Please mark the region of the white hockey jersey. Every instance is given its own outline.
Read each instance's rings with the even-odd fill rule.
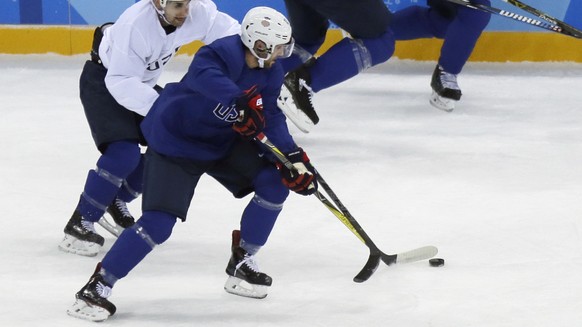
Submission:
[[[199,40],[208,44],[221,37],[240,33],[240,24],[234,19],[226,14],[218,11],[216,6],[211,0],[191,0],[189,17],[185,20],[184,24],[173,32],[167,35],[160,23],[157,12],[151,0],[143,0],[128,8],[111,27],[106,29],[99,49],[99,54],[103,64],[108,70],[105,82],[109,91],[119,104],[141,115],[145,116],[159,95],[153,88],[156,84],[166,64],[181,46]]]

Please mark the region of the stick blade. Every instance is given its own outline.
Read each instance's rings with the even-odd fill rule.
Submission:
[[[433,257],[438,253],[438,249],[434,246],[426,246],[396,254],[396,263],[400,264],[403,263],[408,263],[423,260],[429,259]]]
[[[381,259],[381,255],[379,254],[370,254],[370,255],[366,263],[362,269],[353,279],[354,282],[359,283],[365,282],[365,281],[369,279],[376,270],[378,267]]]
[[[374,273],[377,269],[381,260],[387,265],[409,263],[429,259],[435,256],[438,252],[438,248],[434,246],[425,246],[408,251],[390,255],[380,252],[371,252],[367,262],[362,269],[353,279],[354,282],[359,283],[367,281]]]

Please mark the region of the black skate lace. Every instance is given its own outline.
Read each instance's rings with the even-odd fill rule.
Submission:
[[[257,264],[255,260],[253,255],[251,255],[245,254],[243,260],[236,265],[236,269],[235,271],[239,269],[241,266],[246,264],[248,268],[255,272],[259,272],[259,269]]]
[[[117,208],[122,214],[122,215],[126,217],[130,217],[131,215],[127,207],[127,203],[122,200],[118,198],[116,198],[114,203]]]

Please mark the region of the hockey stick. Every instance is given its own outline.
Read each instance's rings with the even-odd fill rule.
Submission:
[[[549,15],[518,0],[501,0],[523,10],[534,15],[559,27],[563,30],[562,34],[564,34],[578,38],[582,38],[582,31],[572,26]]]
[[[450,2],[473,9],[501,16],[527,24],[565,35],[577,38],[582,38],[582,31],[579,30],[536,9],[520,2],[516,0],[501,0],[517,7],[537,16],[538,17],[549,22],[549,23],[544,22],[531,18],[508,11],[480,4],[473,3],[469,0],[446,0]]]
[[[356,220],[342,203],[321,175],[316,170],[316,177],[318,182],[333,200],[338,207],[328,200],[326,196],[317,190],[314,194],[321,203],[331,212],[359,239],[369,248],[370,252],[369,258],[360,272],[353,278],[354,282],[360,283],[368,280],[378,267],[381,259],[387,265],[399,263],[405,263],[418,261],[434,257],[438,252],[437,248],[433,246],[427,246],[396,254],[385,254],[378,248],[359,224]],[[286,168],[295,171],[297,170],[293,165],[279,149],[261,132],[256,138],[268,148]]]

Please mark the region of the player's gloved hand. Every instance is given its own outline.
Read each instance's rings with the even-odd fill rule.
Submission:
[[[302,195],[310,195],[316,192],[318,187],[317,180],[315,177],[315,169],[310,163],[310,161],[306,153],[300,147],[286,154],[286,156],[290,162],[292,162],[295,169],[291,170],[286,167],[281,163],[277,163],[277,166],[282,176],[282,183],[291,190]]]
[[[256,92],[256,86],[254,86],[244,92],[244,94],[235,100],[236,107],[239,112],[239,116],[236,122],[234,123],[232,128],[241,135],[248,138],[252,138],[262,132],[266,124],[263,111],[262,95]]]

